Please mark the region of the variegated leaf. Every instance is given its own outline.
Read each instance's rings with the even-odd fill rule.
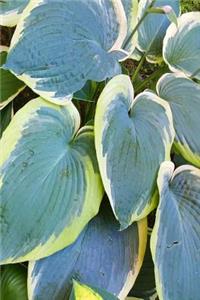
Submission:
[[[187,76],[191,76],[195,78],[200,79],[200,25],[200,12],[191,12],[181,15],[178,19],[178,27],[174,24],[170,25],[166,33],[163,44],[163,56],[165,61],[168,65],[171,71],[175,72],[180,71],[184,72]]]
[[[176,73],[178,74],[166,74],[161,77],[157,85],[157,90],[158,94],[161,98],[167,100],[172,110],[174,126],[176,134],[175,139],[175,148],[186,160],[199,167],[200,167],[200,120],[199,116],[200,108],[200,85],[187,78],[186,76]]]
[[[162,45],[165,34],[170,22],[166,15],[162,14],[149,13],[145,18],[141,24],[138,29],[138,49],[144,52],[148,50],[148,54],[147,59],[153,63],[162,61]],[[153,2],[153,7],[171,6],[175,13],[179,16],[180,10],[180,0],[157,0]],[[153,0],[140,0],[138,10],[138,21],[141,19],[146,10],[151,4]],[[150,50],[148,48],[152,42]]]
[[[73,281],[73,289],[69,300],[118,300],[118,298],[104,290],[97,289],[97,288],[85,285],[80,283],[76,281]]]
[[[73,244],[53,255],[35,262],[29,263],[29,274],[28,281],[29,299],[39,300],[53,299],[58,300],[67,298],[71,292],[72,278],[98,288],[104,289],[122,299],[126,296],[134,283],[140,269],[142,263],[146,245],[147,229],[146,219],[132,225],[127,229],[123,231],[119,231],[119,224],[115,219],[108,205],[103,205],[98,216],[92,220]]]
[[[0,1],[0,25],[4,26],[8,26],[10,27],[15,26],[18,22],[22,12],[26,6],[28,4],[29,0],[4,0]]]
[[[151,240],[151,247],[155,268],[156,283],[159,299],[168,300],[175,300],[179,299],[186,300],[199,300],[200,267],[200,169],[189,165],[182,166],[174,171],[174,164],[171,162],[164,162],[161,166],[158,177],[158,185],[160,197],[160,201],[156,216],[156,221]]]
[[[98,101],[95,118],[95,142],[98,161],[103,183],[116,217],[121,224],[121,228],[125,228],[134,221],[141,219],[149,213],[156,205],[156,178],[160,163],[170,157],[170,151],[174,136],[171,111],[167,102],[166,102],[151,92],[146,91],[140,94],[133,101],[133,88],[129,77],[125,75],[120,75],[110,80],[104,89]]]
[[[134,285],[132,289],[129,294],[129,296],[133,296],[138,297],[135,299],[150,300],[155,300],[157,297],[156,287],[154,273],[154,266],[150,249],[150,241],[151,233],[152,232],[148,231],[148,237],[146,250],[143,263],[141,269]]]
[[[91,125],[78,130],[80,123],[79,113],[71,102],[65,107],[55,105],[38,98],[27,104],[16,114],[3,134],[0,144],[0,196],[1,218],[1,241],[0,252],[2,264],[37,259],[47,256],[65,247],[73,242],[87,223],[98,211],[103,192],[95,154],[93,129]]]
[[[22,16],[12,39],[11,46],[5,68],[9,69],[21,79],[37,93],[46,99],[56,103],[64,104],[71,98],[73,93],[79,90],[83,87],[87,80],[101,81],[120,73],[121,69],[118,60],[123,58],[127,55],[121,48],[127,33],[127,21],[124,9],[121,0],[56,0],[34,0],[29,3]]]
[[[137,24],[137,20],[138,4],[138,0],[122,0],[123,7],[124,7],[127,19],[127,35],[125,41],[124,39],[123,48],[124,50],[128,51],[129,54],[127,55],[131,55],[133,52],[136,46],[137,42],[137,30],[136,32],[132,37],[131,35],[132,31],[133,31]],[[128,39],[130,39],[129,43],[128,40]],[[126,56],[125,60],[127,58]]]

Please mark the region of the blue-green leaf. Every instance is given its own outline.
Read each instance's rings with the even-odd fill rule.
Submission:
[[[168,18],[165,14],[148,13],[147,15],[138,29],[138,49],[144,52],[148,50],[149,45],[152,44],[148,53],[147,59],[151,62],[158,62],[162,61],[162,45],[165,34],[170,22]],[[179,16],[180,10],[180,0],[158,0],[153,2],[153,7],[162,7],[166,5],[171,6],[175,13]],[[145,11],[151,4],[152,0],[140,0],[138,10],[138,20],[140,20],[145,12]]]
[[[16,78],[10,71],[0,68],[1,90],[0,95],[0,110],[4,107],[10,102],[25,88],[25,84],[21,81]],[[0,67],[4,64],[6,60],[7,54],[9,48],[5,46],[0,46]]]
[[[158,94],[161,98],[167,100],[172,110],[174,126],[176,134],[174,143],[176,151],[178,151],[186,160],[199,167],[200,167],[200,121],[199,117],[200,107],[200,85],[187,78],[187,77],[179,73],[180,74],[166,74],[161,77],[157,85],[157,90]]]
[[[0,285],[1,289],[0,294],[0,299],[3,300],[28,300],[27,287],[27,272],[26,268],[20,265],[8,265],[1,267]]]
[[[4,0],[0,1],[0,25],[4,26],[8,26],[10,27],[15,26],[18,22],[22,12],[26,6],[28,4],[29,0]]]
[[[191,76],[195,78],[200,79],[200,37],[200,12],[190,12],[184,14],[178,18],[178,27],[174,24],[170,25],[166,33],[163,44],[163,56],[165,61],[168,65],[171,71],[175,72],[180,71],[184,72],[187,76]]]
[[[71,98],[73,93],[79,90],[83,87],[87,80],[102,81],[121,72],[121,70],[118,60],[123,58],[127,55],[121,48],[127,33],[127,21],[124,9],[121,0],[103,1],[96,0],[92,1],[88,0],[34,0],[29,3],[22,16],[12,39],[11,46],[5,68],[9,69],[27,84],[31,88],[41,96],[48,100],[57,103],[64,104]]]
[[[158,177],[158,185],[160,197],[160,202],[157,210],[155,226],[153,230],[151,242],[151,248],[155,267],[156,283],[159,299],[168,300],[175,300],[179,299],[186,300],[199,300],[200,267],[200,170],[195,167],[187,165],[180,167],[174,171],[174,164],[171,162],[164,162],[161,166]]]
[[[98,211],[103,192],[95,154],[93,128],[92,126],[86,126],[78,131],[80,124],[80,116],[74,105],[70,102],[66,107],[58,106],[38,98],[27,104],[16,114],[3,134],[0,144],[0,196],[1,218],[1,263],[12,263],[21,261],[37,259],[51,254],[65,247],[73,242],[85,225]]]
[[[82,284],[82,283],[75,281],[73,281],[73,289],[69,300],[118,300],[118,298],[104,290],[99,289],[97,288]]]
[[[171,111],[167,102],[161,99],[153,93],[147,91],[140,94],[133,100],[133,88],[129,77],[125,75],[120,75],[110,80],[104,89],[98,101],[95,118],[95,142],[98,161],[103,183],[116,217],[124,228],[133,222],[142,218],[148,214],[156,205],[156,178],[160,163],[170,157],[170,151],[174,136],[174,132]]]
[[[35,262],[29,263],[29,275],[28,280],[29,300],[38,299],[42,300],[51,299],[60,300],[68,296],[71,291],[72,278],[98,288],[104,289],[113,294],[119,296],[122,300],[126,296],[134,283],[140,269],[142,263],[146,245],[147,229],[146,219],[132,225],[127,229],[123,231],[119,231],[119,224],[115,219],[111,212],[110,207],[103,205],[99,215],[94,218],[90,222],[75,242],[75,243],[53,255]]]

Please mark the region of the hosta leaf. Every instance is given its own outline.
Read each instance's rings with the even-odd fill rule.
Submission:
[[[1,216],[1,263],[10,263],[41,258],[61,249],[73,242],[85,225],[98,211],[103,192],[95,155],[92,126],[85,126],[77,132],[80,124],[79,113],[71,102],[65,107],[58,106],[38,98],[24,106],[14,117],[4,133],[0,143],[0,194]]]
[[[20,17],[22,12],[26,6],[28,4],[29,0],[1,0],[0,3],[0,25],[7,26],[11,27],[16,25]]]
[[[150,248],[150,239],[151,235],[148,231],[148,237],[146,250],[143,263],[141,269],[134,285],[130,293],[129,294],[130,296],[134,296],[140,299],[151,300],[156,299],[157,295],[155,283],[154,270],[154,265],[152,259]]]
[[[144,52],[148,50],[149,45],[152,44],[147,57],[150,62],[158,62],[162,60],[162,45],[165,34],[170,22],[168,18],[165,14],[161,14],[149,13],[145,18],[141,24],[138,29],[138,46],[140,50]],[[179,16],[180,10],[180,0],[158,0],[154,2],[153,7],[161,7],[167,5],[171,6],[175,13]],[[145,11],[150,5],[152,2],[152,0],[140,0],[138,10],[138,20],[140,20],[143,15]]]
[[[0,110],[10,102],[25,88],[25,84],[21,81],[16,78],[10,71],[0,68],[1,87],[0,100]],[[0,66],[1,66],[5,63],[7,55],[8,49],[8,47],[4,46],[0,46]]]
[[[190,299],[195,300],[199,300],[200,260],[200,174],[200,170],[192,166],[186,165],[180,167],[174,171],[174,165],[170,162],[166,162],[161,165],[158,177],[158,185],[160,196],[160,201],[156,216],[156,222],[152,233],[151,246],[152,253],[155,266],[156,284],[159,298],[164,300],[166,299],[175,300],[179,299],[186,300]]]
[[[163,46],[163,56],[165,61],[173,72],[179,71],[183,71],[187,76],[192,76],[200,80],[200,37],[200,12],[190,12],[184,14],[178,18],[178,28],[175,24],[171,24],[168,29],[165,36]]]
[[[104,290],[100,290],[93,287],[88,286],[80,283],[76,281],[73,281],[73,289],[69,300],[117,300],[118,298]]]
[[[157,91],[160,97],[168,101],[172,111],[175,131],[176,131],[175,142],[175,147],[186,160],[199,167],[200,167],[200,124],[199,120],[200,102],[200,85],[194,82],[181,74],[166,74],[162,76],[157,85]]]
[[[123,299],[127,295],[133,284],[141,267],[142,262],[146,245],[147,226],[146,219],[134,224],[124,231],[119,231],[119,225],[112,214],[108,206],[103,206],[99,215],[92,220],[78,238],[75,243],[51,256],[38,261],[29,263],[29,276],[28,280],[29,290],[29,295],[30,299],[65,299],[71,290],[72,278],[82,282],[105,290]]]
[[[79,90],[83,87],[87,80],[101,81],[120,73],[121,69],[118,61],[127,55],[121,49],[122,45],[127,33],[127,21],[124,9],[120,0],[96,0],[92,1],[88,0],[33,0],[26,8],[16,30],[11,43],[11,47],[5,67],[9,69],[26,83],[30,87],[40,95],[46,99],[58,103],[63,104],[71,98],[71,94]]]
[[[1,300],[28,300],[27,289],[27,273],[26,268],[20,265],[7,265],[2,267],[0,279],[1,292],[0,294],[1,296]]]
[[[0,139],[2,135],[3,133],[3,132],[6,128],[10,122],[13,115],[13,104],[11,103],[10,102],[7,106],[0,110]]]
[[[132,30],[133,31],[137,24],[137,20],[138,4],[138,0],[122,0],[122,3],[126,14],[127,20],[127,35],[125,40],[123,44],[123,49],[124,49],[130,53],[128,54],[132,54],[136,46],[137,42],[137,30],[133,37],[131,37]],[[130,40],[127,44],[127,40],[130,39]]]
[[[136,47],[130,57],[132,59],[138,61],[142,58],[142,53],[143,52],[139,51]]]
[[[93,81],[87,81],[87,82],[83,88],[79,91],[74,94],[73,97],[76,100],[88,101],[90,102],[94,101],[94,97],[93,99],[97,86],[97,83]]]
[[[116,217],[121,222],[121,228],[125,228],[134,221],[141,219],[149,213],[156,205],[155,196],[155,189],[157,173],[160,163],[170,156],[170,151],[174,136],[171,111],[167,103],[151,92],[146,92],[139,94],[133,101],[133,88],[128,76],[124,75],[119,75],[112,79],[107,85],[100,96],[97,106],[95,120],[95,141],[98,160],[104,186]]]

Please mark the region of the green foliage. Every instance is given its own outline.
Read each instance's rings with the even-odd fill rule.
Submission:
[[[200,98],[200,1],[158,0],[20,0],[0,1],[0,14],[1,24],[16,27],[9,47],[1,47],[0,139],[0,216],[1,238],[0,252],[2,300],[94,300],[125,299],[129,295],[142,299],[177,300],[199,300],[200,232],[200,124],[199,120]],[[31,97],[26,100],[21,92],[25,87]],[[149,233],[147,246],[147,221],[152,229]],[[28,272],[20,263],[28,261]]]
[[[181,0],[181,8],[183,13],[190,11],[199,11],[200,9],[200,0]]]

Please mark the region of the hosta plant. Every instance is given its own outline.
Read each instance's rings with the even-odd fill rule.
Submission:
[[[200,11],[181,12],[182,3],[178,0],[81,0],[0,0],[1,25],[15,27],[9,47],[1,46],[1,74],[2,82],[0,102],[1,131],[0,150],[0,209],[1,243],[0,252],[2,300],[56,300],[71,299],[75,300],[126,299],[129,294],[130,299],[199,300],[200,268],[200,89]],[[25,92],[28,88],[34,96],[26,100]]]

